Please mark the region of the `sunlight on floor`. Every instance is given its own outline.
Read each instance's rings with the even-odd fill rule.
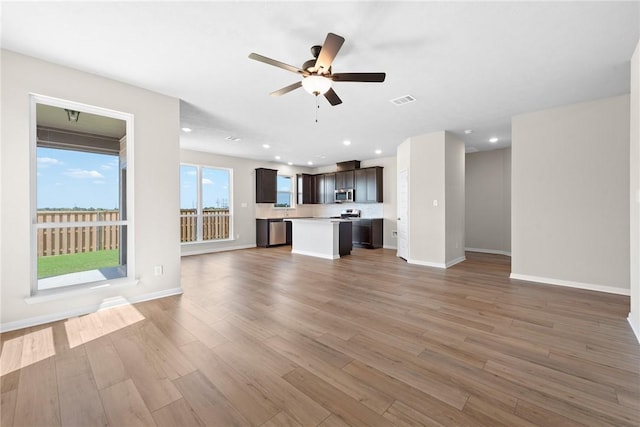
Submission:
[[[146,318],[132,305],[127,303],[116,307],[101,309],[93,313],[84,316],[76,317],[64,321],[64,327],[67,343],[59,342],[65,338],[57,329],[55,336],[57,343],[54,339],[54,332],[52,326],[31,331],[15,338],[9,339],[3,342],[0,357],[0,377],[56,355],[56,345],[73,348],[135,324]]]
[[[55,355],[55,350],[52,327],[49,327],[34,331],[13,339],[8,340],[3,343],[2,352],[0,356],[0,377],[27,366],[31,365]]]
[[[72,318],[64,322],[68,342],[70,349],[83,344],[134,324],[145,319],[145,318],[131,303],[119,306],[101,310],[84,316]]]

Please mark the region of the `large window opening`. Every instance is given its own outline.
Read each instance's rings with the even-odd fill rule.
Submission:
[[[34,292],[126,278],[131,275],[130,240],[129,236],[130,220],[127,211],[127,175],[131,173],[131,160],[127,154],[131,148],[131,141],[126,137],[130,115],[64,101],[34,96],[32,105],[35,112],[34,145],[35,171],[33,203],[34,208]]]
[[[181,202],[180,215],[181,243],[231,239],[232,234],[232,224],[231,199],[232,171],[228,169],[182,164],[180,171],[180,198]]]

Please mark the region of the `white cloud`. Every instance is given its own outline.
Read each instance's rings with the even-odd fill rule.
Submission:
[[[37,163],[38,167],[47,167],[53,165],[59,165],[63,163],[57,159],[48,157],[37,157]]]
[[[207,178],[203,178],[202,180],[202,184],[205,185],[209,185],[213,184],[213,181]]]
[[[104,179],[104,176],[97,171],[93,170],[89,171],[90,170],[74,169],[70,169],[64,174],[73,178],[83,179],[87,178],[100,179]]]
[[[117,167],[119,163],[120,162],[116,159],[109,163],[101,165],[101,169],[104,170],[111,170]]]
[[[196,175],[196,171],[194,170],[190,170],[185,173],[187,175],[194,176]]]

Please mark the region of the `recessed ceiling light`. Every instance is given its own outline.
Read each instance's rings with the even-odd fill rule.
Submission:
[[[498,138],[497,137],[493,137],[489,139],[489,141],[490,143],[494,143],[498,142]]]
[[[474,131],[472,129],[468,129],[463,132],[466,134],[470,134]]]
[[[192,131],[192,129],[188,127],[183,127],[181,128],[184,132],[188,133]]]
[[[375,151],[376,154],[381,154],[382,152],[382,150],[378,149],[376,150]]]
[[[349,146],[351,143],[352,142],[348,140],[344,140],[343,143],[345,146]]]
[[[294,164],[292,162],[288,162],[286,163],[290,166]]]
[[[307,164],[309,165],[313,165],[313,162],[312,161],[308,161]]]
[[[276,160],[280,160],[282,158],[278,155],[276,155],[275,158]]]
[[[271,147],[270,146],[269,144],[263,144],[263,146],[262,144],[263,148],[267,149]]]

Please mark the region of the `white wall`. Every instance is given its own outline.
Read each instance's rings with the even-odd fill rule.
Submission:
[[[310,173],[312,169],[306,168],[294,167],[277,163],[263,162],[247,159],[188,150],[182,149],[180,153],[180,162],[233,169],[233,190],[231,203],[233,218],[233,240],[182,244],[181,255],[187,255],[245,248],[256,246],[256,217],[313,216],[313,205],[301,205],[288,209],[274,209],[272,204],[255,204],[255,169],[261,167],[273,169],[277,169],[279,174],[284,175],[294,176],[298,173]]]
[[[464,260],[464,145],[461,141],[444,131],[428,134],[412,137],[400,144],[397,151],[397,172],[408,168],[409,192],[408,234],[408,263],[445,268]]]
[[[517,116],[512,121],[512,277],[521,279],[625,294],[629,294],[629,103],[629,95],[624,95]]]
[[[0,291],[2,299],[0,320],[2,330],[8,330],[90,312],[105,302],[120,297],[132,302],[181,292],[180,283],[179,209],[178,185],[179,171],[179,100],[100,77],[3,50],[1,54],[2,120],[1,167],[1,262]],[[134,167],[135,199],[132,207],[135,217],[135,250],[136,276],[140,279],[136,286],[95,290],[87,294],[76,294],[42,303],[27,304],[26,300],[30,295],[30,280],[32,268],[30,256],[31,215],[30,198],[30,145],[29,138],[30,120],[29,97],[32,93],[63,99],[134,114]],[[155,265],[164,265],[164,275],[154,277]]]
[[[464,260],[465,256],[464,250],[465,246],[465,149],[464,142],[449,132],[445,132],[445,226],[446,262],[447,266],[455,264]]]
[[[511,148],[493,150],[466,154],[465,179],[466,205],[465,203],[465,242],[466,250],[472,251],[510,255],[511,251]]]
[[[631,60],[630,129],[630,237],[630,281],[631,303],[629,321],[640,343],[640,43],[639,41]]]

